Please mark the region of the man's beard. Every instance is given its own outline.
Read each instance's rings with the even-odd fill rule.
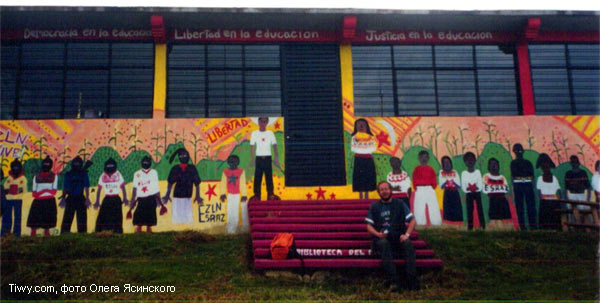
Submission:
[[[381,199],[385,201],[389,200],[391,198],[392,194],[390,193],[386,196],[380,195]]]

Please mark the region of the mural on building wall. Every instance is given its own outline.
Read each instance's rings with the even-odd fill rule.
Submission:
[[[62,232],[69,232],[75,215],[78,232],[109,229],[118,232],[131,232],[146,227],[147,231],[181,230],[190,228],[223,231],[226,222],[240,219],[238,224],[229,228],[233,232],[248,226],[247,211],[243,209],[248,198],[245,192],[254,190],[253,179],[245,180],[247,175],[253,175],[255,171],[251,148],[252,132],[260,133],[259,118],[232,118],[228,119],[200,119],[194,120],[174,119],[130,120],[16,120],[0,122],[0,157],[3,175],[8,176],[13,159],[22,166],[22,172],[5,180],[6,186],[15,183],[8,192],[11,203],[16,204],[10,210],[12,216],[3,216],[3,220],[14,219],[14,234],[20,234],[18,217],[27,219],[31,210],[35,178],[41,171],[45,156],[55,161],[51,171],[56,177],[57,198],[61,201],[56,220],[61,223]],[[265,186],[257,186],[264,201],[268,196],[277,197],[283,193],[283,122],[281,118],[269,118],[264,131],[270,134],[269,150],[273,153],[272,164],[265,162],[262,171],[267,183],[272,182],[271,192],[265,195]],[[238,202],[239,215],[227,217],[227,208],[223,203],[234,199],[239,193],[243,193]],[[219,188],[220,182],[226,174],[229,182],[238,182]],[[105,165],[109,159],[115,172],[107,173]],[[48,232],[60,233],[55,222]],[[2,226],[8,233],[10,229],[8,222]],[[221,201],[221,195],[228,197],[227,201]],[[255,151],[258,159],[261,151]],[[157,192],[162,199],[156,199]],[[17,192],[20,185],[22,193]]]
[[[0,154],[3,171],[11,203],[16,204],[10,209],[12,222],[3,226],[26,224],[35,196],[52,194],[52,183],[45,191],[35,180],[42,171],[43,160],[48,155],[53,161],[51,170],[55,175],[58,204],[56,222],[62,222],[62,230],[69,230],[76,213],[77,231],[97,230],[100,211],[89,206],[90,202],[102,207],[109,185],[104,183],[101,191],[98,186],[106,172],[106,162],[112,159],[125,187],[114,186],[124,203],[136,189],[136,202],[112,211],[123,215],[114,227],[129,233],[144,226],[155,231],[197,229],[219,232],[243,230],[247,224],[246,200],[256,195],[253,175],[258,176],[252,159],[260,156],[259,151],[251,152],[252,133],[260,131],[259,118],[234,118],[228,119],[80,120],[21,120],[0,122]],[[390,180],[396,196],[405,198],[424,225],[460,226],[480,228],[487,224],[495,228],[519,228],[519,221],[525,228],[536,223],[528,216],[535,211],[542,217],[541,228],[546,222],[547,211],[540,204],[539,195],[548,193],[537,182],[548,159],[557,164],[551,171],[563,193],[567,188],[575,196],[580,190],[576,182],[565,182],[565,176],[574,166],[570,158],[575,155],[580,166],[571,179],[591,178],[590,170],[599,156],[599,116],[460,117],[369,117],[364,120],[345,114],[347,186],[284,188],[283,118],[270,118],[265,126],[265,133],[272,132],[275,141],[268,144],[272,154],[272,194],[284,200],[303,199],[355,199],[360,197],[356,192],[354,169],[358,158],[355,154],[370,155],[376,182]],[[144,171],[144,159],[157,174],[159,195],[166,196],[171,171],[194,168],[200,182],[197,188],[194,175],[187,184],[185,205],[192,217],[179,223],[173,201],[177,196],[173,193],[164,206],[151,194],[145,195],[135,175]],[[516,143],[521,143],[523,160],[532,164],[533,209],[526,198],[517,206],[514,196],[516,190],[511,165],[515,158],[511,153]],[[266,178],[258,187],[264,200],[270,195],[267,169],[262,170]],[[481,180],[464,182],[470,166],[481,175]],[[22,164],[22,173],[13,174],[11,164],[15,159]],[[70,176],[72,170],[86,172],[88,181]],[[359,194],[371,193],[371,198],[376,197],[376,192],[362,189]],[[541,164],[536,163],[541,152],[547,154]],[[50,232],[59,233],[56,224],[49,226]],[[89,182],[89,196],[83,195]],[[475,191],[468,200],[465,192]],[[357,148],[369,149],[356,154]],[[21,233],[15,225],[12,232]],[[201,197],[196,200],[196,189]],[[174,176],[173,187],[178,185]],[[429,193],[419,194],[422,189]]]

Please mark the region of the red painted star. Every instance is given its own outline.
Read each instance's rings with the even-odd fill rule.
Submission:
[[[142,187],[142,192],[145,193],[149,190],[148,189],[147,186],[143,186],[145,187]]]
[[[324,189],[323,191],[321,187],[319,187],[319,189],[314,191],[317,193],[317,197],[316,198],[317,200],[321,198],[324,200],[325,200],[325,195],[324,195],[326,191]]]
[[[389,141],[389,135],[386,133],[382,131],[376,137],[378,140],[378,148],[380,148],[384,144],[389,146],[391,145]]]
[[[281,126],[278,121],[274,124],[274,128],[276,129],[280,129],[280,125]]]
[[[215,189],[217,185],[216,184],[212,186],[209,183],[207,192],[204,194],[208,196],[208,199],[209,203],[213,195],[216,196],[216,194]]]
[[[331,201],[332,200],[335,200],[336,198],[335,194],[333,192],[330,196]]]
[[[478,186],[477,188],[476,184],[468,184],[467,189],[470,192],[477,192],[478,190]]]
[[[312,194],[308,193],[306,194],[307,200],[311,200],[312,198]]]

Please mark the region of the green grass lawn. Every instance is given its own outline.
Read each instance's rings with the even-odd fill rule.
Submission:
[[[193,232],[115,235],[106,234],[73,235],[45,238],[3,238],[1,245],[1,300],[86,300],[218,301],[320,301],[324,302],[370,300],[379,302],[385,300],[582,300],[597,301],[599,297],[598,258],[598,234],[541,232],[468,232],[428,229],[420,233],[446,264],[442,270],[423,272],[420,277],[422,287],[421,291],[389,294],[382,271],[341,270],[333,271],[321,282],[301,280],[298,276],[274,278],[253,272],[248,260],[249,236],[208,236]],[[175,286],[175,293],[153,293],[125,292],[124,284],[140,286]],[[57,293],[18,293],[10,290],[10,285],[54,286]],[[63,294],[60,290],[61,285],[74,286],[86,286],[86,292]],[[93,284],[99,286],[119,286],[119,292],[92,292],[89,287]]]

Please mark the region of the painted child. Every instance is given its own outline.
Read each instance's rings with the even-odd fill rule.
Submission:
[[[513,152],[515,155],[515,159],[511,161],[511,172],[516,209],[520,228],[522,230],[526,229],[524,214],[524,208],[526,203],[528,217],[529,229],[537,230],[537,224],[536,222],[537,216],[535,196],[533,186],[534,171],[531,163],[523,158],[524,150],[520,143],[513,144]]]
[[[443,201],[443,219],[454,225],[458,225],[462,224],[463,220],[462,206],[459,192],[458,191],[461,185],[459,175],[453,168],[452,160],[447,156],[443,156],[441,160],[442,164],[442,169],[439,173],[439,181],[440,187],[444,190]]]
[[[63,190],[63,195],[59,206],[65,209],[61,226],[61,234],[71,233],[70,231],[74,216],[76,215],[77,219],[77,229],[79,233],[87,233],[87,210],[91,205],[89,193],[89,179],[86,169],[92,164],[88,160],[85,168],[81,157],[77,155],[71,162],[71,170],[65,174]]]
[[[436,175],[432,167],[427,164],[429,160],[429,153],[423,149],[418,155],[420,165],[415,168],[413,172],[413,185],[415,189],[414,208],[414,213],[417,224],[422,225],[427,225],[426,208],[427,207],[429,213],[430,225],[437,226],[442,224],[441,217],[435,189],[437,186]]]
[[[246,180],[244,170],[239,168],[238,167],[240,161],[238,155],[230,155],[227,160],[229,167],[223,171],[220,186],[221,194],[220,199],[223,203],[227,198],[227,223],[226,227],[229,234],[236,233],[239,224],[239,220],[240,208],[241,210],[242,222],[243,228],[247,228],[249,224],[247,203]]]
[[[27,222],[27,226],[31,228],[31,236],[35,236],[38,228],[44,228],[44,236],[49,236],[50,234],[49,229],[56,227],[57,219],[57,208],[55,196],[57,192],[58,176],[51,171],[53,163],[53,161],[47,156],[42,162],[41,172],[33,178],[33,182],[32,195],[34,199],[30,210]]]
[[[123,233],[123,229],[122,225],[123,221],[122,204],[128,205],[127,196],[124,179],[117,169],[117,165],[115,159],[109,158],[104,165],[104,171],[101,175],[98,182],[98,187],[96,199],[96,203],[94,205],[94,209],[100,208],[97,218],[95,232],[110,231],[117,233]],[[105,191],[105,195],[100,206],[100,196],[103,190]],[[122,192],[123,199],[119,196]]]
[[[461,173],[461,183],[462,189],[466,195],[465,203],[466,202],[468,226],[468,230],[473,230],[473,214],[474,202],[477,208],[479,222],[482,229],[485,229],[485,222],[481,197],[481,191],[483,188],[483,180],[479,170],[475,169],[476,157],[472,152],[468,152],[463,155],[463,160],[468,169]]]
[[[510,223],[503,224],[504,220],[510,219],[511,215],[508,201],[506,195],[509,190],[509,186],[505,177],[500,174],[500,170],[499,161],[495,158],[490,158],[488,161],[488,173],[485,174],[483,178],[483,192],[489,196],[489,208],[488,213],[490,221],[490,227],[495,228],[507,229],[510,228]]]
[[[17,159],[16,159],[10,163],[10,171],[3,186],[5,195],[1,205],[2,211],[2,225],[0,233],[2,235],[6,235],[12,231],[15,236],[20,236],[21,232],[22,204],[23,196],[27,188],[27,180],[23,172],[23,168],[21,162]],[[14,211],[14,218],[13,215],[13,209]]]
[[[141,169],[135,172],[133,180],[133,186],[130,210],[136,206],[133,216],[133,223],[136,227],[136,232],[142,232],[142,226],[146,226],[146,232],[153,232],[151,227],[157,225],[156,207],[162,205],[160,197],[159,184],[157,171],[151,168],[152,160],[149,156],[145,156],[141,161]]]
[[[372,154],[377,150],[377,143],[375,138],[371,132],[368,122],[364,119],[356,119],[354,126],[354,130],[352,134],[351,150],[354,154],[353,186],[353,192],[359,192],[359,199],[368,199],[368,192],[376,189],[376,173],[374,160]]]
[[[555,202],[547,201],[561,197],[561,188],[557,178],[552,174],[551,169],[555,168],[555,165],[551,158],[545,153],[540,154],[536,163],[536,168],[541,169],[543,173],[537,180],[536,187],[539,193],[540,200],[539,219],[539,226],[543,229],[560,229],[560,215],[555,211],[561,208],[561,205]]]
[[[566,172],[564,180],[567,193],[567,200],[584,201],[590,201],[591,192],[590,190],[590,182],[586,172],[580,168],[580,163],[578,157],[573,154],[570,158],[570,162],[572,169]],[[578,205],[573,208],[573,216],[576,223],[585,222],[585,217],[581,217],[579,211],[589,211],[590,207],[586,205]]]
[[[412,183],[410,177],[407,172],[403,171],[401,167],[402,163],[401,159],[394,157],[390,157],[390,166],[392,167],[392,171],[387,175],[387,182],[390,183],[392,192],[392,197],[400,199],[407,207],[410,210],[410,199],[412,192]]]
[[[193,190],[195,186],[195,202],[203,206],[203,200],[200,196],[200,185],[201,181],[196,168],[194,165],[189,164],[190,159],[188,151],[183,148],[179,148],[170,158],[170,163],[172,163],[176,155],[178,157],[180,164],[172,167],[168,177],[168,183],[167,192],[163,198],[163,203],[167,204],[170,199],[171,191],[174,187],[172,213],[172,223],[177,224],[185,224],[193,222],[193,217],[191,201]]]

